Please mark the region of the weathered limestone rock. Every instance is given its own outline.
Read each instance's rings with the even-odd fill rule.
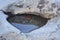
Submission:
[[[3,13],[3,11],[0,11],[0,40],[60,40],[60,11],[57,11],[58,7],[55,7],[55,3],[57,1],[53,0],[51,1],[51,0],[46,0],[46,3],[44,2],[44,5],[45,5],[43,8],[41,8],[43,5],[42,4],[39,4],[39,7],[37,7],[38,4],[39,3],[39,0],[34,0],[33,1],[32,0],[30,1],[30,0],[24,1],[23,3],[24,3],[24,6],[23,7],[19,6],[19,3],[18,6],[15,5],[15,1],[14,4],[8,8],[3,9],[5,12],[12,12],[12,14],[25,13],[25,12],[38,12],[39,13],[39,15],[42,15],[43,17],[45,17],[45,18],[51,18],[51,20],[49,20],[46,25],[44,25],[44,26],[29,33],[23,33],[22,31],[17,29],[17,28],[14,27],[13,25],[12,25],[7,21],[7,17],[9,16]],[[53,9],[51,6],[52,3],[54,3]],[[58,12],[56,13],[56,11]],[[16,3],[17,4],[18,2]],[[51,11],[50,8],[51,8]],[[31,3],[32,2],[32,3]],[[22,4],[22,3],[21,3]],[[31,3],[31,4],[30,4]],[[21,7],[21,8],[20,8]],[[57,16],[56,16],[57,15]]]
[[[27,12],[36,12],[40,14],[42,16],[46,18],[53,18],[57,16],[57,12],[56,14],[58,7],[57,3],[54,3],[57,1],[53,0],[52,2],[49,0],[33,0],[34,1],[30,0],[31,1],[28,0],[26,1],[22,1],[20,4],[20,1],[16,3],[9,5],[6,10],[8,12],[12,12],[12,14],[18,14],[19,12],[19,14]],[[43,1],[41,2],[39,1]],[[44,4],[43,2],[44,1]]]

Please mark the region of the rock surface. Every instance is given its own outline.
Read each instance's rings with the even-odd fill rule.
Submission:
[[[41,28],[35,30],[29,33],[23,33],[23,32],[21,32],[21,30],[19,30],[13,26],[6,20],[8,16],[3,13],[2,11],[0,11],[0,40],[60,40],[60,14],[59,13],[56,13],[56,10],[54,12],[51,12],[57,14],[57,17],[54,16],[55,17],[48,21],[48,23]],[[20,12],[16,12],[18,10],[14,11],[14,14],[15,12],[17,13],[20,13]],[[56,1],[52,0],[52,2],[56,2]],[[31,12],[31,10],[28,9],[28,11],[30,11]],[[19,11],[21,10],[18,7]],[[34,10],[34,7],[33,7],[33,10]],[[29,1],[29,0],[26,0]],[[41,11],[38,11],[41,12]],[[50,1],[51,2],[51,0]],[[36,1],[37,2],[37,1]],[[28,2],[29,3],[29,2]],[[50,7],[50,6],[49,6]],[[5,10],[5,9],[4,9]],[[15,10],[15,9],[14,9]],[[26,10],[26,9],[25,9]],[[38,9],[39,10],[39,9]],[[48,13],[48,12],[47,12]],[[45,15],[45,14],[44,15]]]

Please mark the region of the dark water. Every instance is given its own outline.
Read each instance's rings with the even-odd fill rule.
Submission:
[[[9,17],[8,16],[8,21],[13,25],[20,30],[25,33],[32,31],[41,27],[47,23],[48,19],[44,18],[40,16],[28,14],[20,14],[22,15],[17,15]]]

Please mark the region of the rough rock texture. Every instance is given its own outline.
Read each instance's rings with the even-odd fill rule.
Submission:
[[[59,9],[58,4],[57,6],[57,1],[55,0],[49,1],[51,0],[29,0],[31,1],[27,0],[26,1],[22,1],[16,2],[13,4],[8,5],[7,9],[5,10],[8,12],[12,12],[12,14],[18,14],[19,12],[19,14],[27,12],[36,12],[40,15],[46,18],[53,18],[57,16],[57,9]]]
[[[57,14],[57,17],[55,17],[48,21],[48,23],[41,28],[40,28],[29,33],[22,33],[21,30],[19,30],[10,24],[6,19],[9,16],[5,15],[2,11],[0,11],[0,40],[60,40],[60,16],[59,16],[60,15],[60,11],[59,11],[56,13],[56,10],[54,12],[52,11],[52,13],[54,13],[55,16]],[[20,13],[20,9],[19,8],[18,9],[13,9],[14,11],[13,12],[15,15],[16,13]],[[40,10],[41,8],[40,9],[39,8],[37,8],[39,10],[39,12],[41,12],[42,13],[42,10]],[[35,8],[33,6],[32,9],[33,9],[33,11],[35,11]],[[28,11],[30,12],[33,12],[27,8]],[[56,2],[56,1],[52,0],[52,2]],[[44,8],[45,10],[48,9],[48,7],[46,9]],[[47,12],[48,14],[50,14],[50,10],[49,13]],[[21,10],[25,8],[21,8]],[[18,12],[15,11],[19,10]],[[14,8],[17,8],[14,6]],[[51,0],[49,2],[51,2]],[[59,7],[57,9],[59,9]],[[26,0],[29,1],[29,0]],[[48,6],[49,4],[47,5]],[[49,7],[50,8],[50,6]],[[48,1],[48,0],[47,1]],[[37,1],[36,1],[37,2]],[[28,2],[29,3],[29,2]],[[26,4],[27,4],[27,3]],[[44,3],[45,4],[45,3]],[[51,4],[51,3],[50,3]],[[41,6],[41,5],[40,5]],[[25,7],[26,8],[26,7]],[[25,9],[26,10],[26,9]],[[23,12],[23,11],[22,11]],[[25,11],[26,12],[26,11]],[[45,15],[45,14],[44,14]],[[45,16],[44,17],[45,17]],[[51,17],[50,17],[51,18]]]

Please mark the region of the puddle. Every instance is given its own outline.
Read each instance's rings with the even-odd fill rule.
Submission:
[[[42,17],[37,15],[27,14],[19,14],[21,15],[16,15],[8,17],[7,19],[12,25],[20,30],[25,33],[27,33],[39,28],[43,26],[47,23],[48,19]]]

